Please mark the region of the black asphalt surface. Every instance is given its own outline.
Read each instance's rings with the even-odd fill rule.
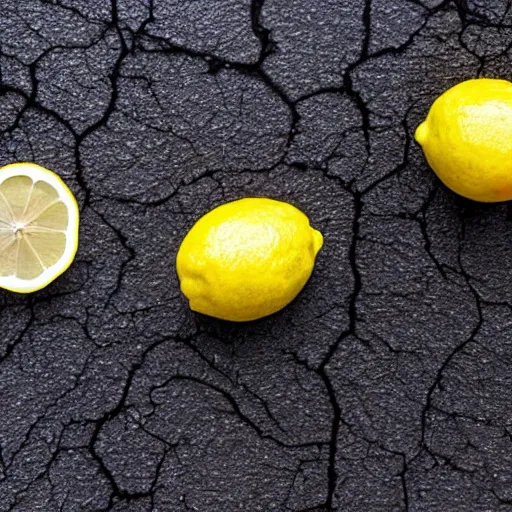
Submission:
[[[46,290],[26,297],[0,291],[0,511],[252,512],[325,511],[360,512],[512,512],[512,229],[508,205],[481,205],[459,199],[437,181],[412,136],[436,96],[459,81],[478,76],[511,78],[512,4],[502,0],[129,0],[0,0],[0,164],[29,159],[60,173],[75,193],[81,208],[80,248],[74,266]],[[304,211],[326,238],[313,277],[295,302],[280,313],[256,323],[232,324],[194,315],[181,295],[173,263],[180,241],[198,217],[223,202],[249,196],[266,196],[290,202]]]

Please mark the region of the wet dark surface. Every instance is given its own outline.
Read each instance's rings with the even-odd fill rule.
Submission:
[[[73,268],[43,292],[25,297],[0,291],[0,511],[231,511],[475,512],[512,510],[512,277],[512,240],[507,205],[478,205],[458,199],[437,182],[411,136],[435,97],[449,86],[473,76],[510,77],[512,15],[509,1],[355,0],[154,0],[2,0],[0,7],[0,164],[29,159],[57,171],[76,193],[82,212],[80,249]],[[256,194],[289,201],[304,210],[326,239],[310,284],[292,305],[271,318],[242,326],[193,316],[180,294],[173,262],[180,240],[197,217],[223,202]]]

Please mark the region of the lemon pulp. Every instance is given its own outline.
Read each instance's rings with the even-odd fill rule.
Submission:
[[[78,208],[75,200],[68,188],[57,175],[46,169],[31,163],[20,163],[6,166],[0,169],[0,286],[16,292],[25,293],[38,290],[47,285],[68,268],[76,252],[78,237]]]

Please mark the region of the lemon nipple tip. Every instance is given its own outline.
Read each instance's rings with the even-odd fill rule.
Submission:
[[[313,235],[315,254],[319,252],[323,245],[324,241],[322,233],[320,231],[313,229]]]
[[[426,142],[427,138],[428,132],[427,122],[425,120],[424,122],[420,124],[416,130],[415,135],[415,140],[421,145],[422,145]]]

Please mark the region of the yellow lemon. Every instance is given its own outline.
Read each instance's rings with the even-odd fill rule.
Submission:
[[[311,227],[305,214],[290,204],[265,198],[246,198],[219,206],[202,217],[190,230],[184,239],[177,254],[177,269],[182,291],[188,299],[192,310],[214,317],[239,322],[257,319],[271,314],[283,308],[295,298],[307,282],[313,270],[316,255],[323,245],[322,234]]]
[[[473,79],[458,84],[441,95],[433,104],[426,119],[416,130],[415,137],[422,147],[428,162],[443,183],[455,192],[467,198],[483,202],[494,202],[512,199],[512,83],[505,80],[493,79]]]
[[[76,254],[78,241],[79,212],[76,200],[70,190],[58,176],[51,171],[32,163],[15,163],[0,168],[0,287],[19,293],[27,293],[36,291],[46,286],[64,272],[71,264]]]

